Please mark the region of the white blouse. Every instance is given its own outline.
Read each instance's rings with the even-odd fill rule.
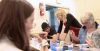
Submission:
[[[0,39],[0,51],[23,51],[19,49],[10,41],[7,37],[5,39],[4,37],[1,41]]]

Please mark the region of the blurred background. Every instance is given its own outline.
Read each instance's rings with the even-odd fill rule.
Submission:
[[[55,27],[56,31],[57,31],[58,24],[57,19],[54,14],[55,11],[57,7],[62,7],[66,8],[66,11],[69,12],[74,15],[77,20],[81,23],[80,21],[80,17],[82,17],[82,15],[86,12],[92,12],[94,16],[96,21],[100,24],[100,13],[99,15],[100,9],[100,5],[99,7],[100,3],[100,0],[26,0],[28,1],[32,4],[35,9],[35,14],[34,12],[35,16],[34,15],[35,19],[35,22],[34,20],[35,25],[33,25],[34,29],[32,30],[38,31],[36,30],[41,31],[42,30],[41,27],[42,22],[46,22],[50,24],[51,27]],[[42,3],[43,5],[43,7],[44,11],[43,9],[44,15],[41,16],[39,12],[40,12],[39,5],[39,3]]]

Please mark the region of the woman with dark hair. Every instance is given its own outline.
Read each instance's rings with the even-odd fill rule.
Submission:
[[[35,14],[31,14],[34,12],[34,9],[31,5],[31,4],[26,1],[22,0],[2,0],[0,4],[0,51],[30,51],[29,43],[29,39],[28,38],[29,34],[28,34],[30,29],[32,28],[33,16]]]
[[[48,37],[49,41],[48,41],[50,45],[49,48],[50,46],[51,51],[56,51],[57,43],[58,43],[57,36],[55,29],[54,29],[49,26],[50,25],[45,22],[43,22],[41,26],[43,31],[48,33],[47,39]]]
[[[56,34],[56,33],[55,29],[50,27],[49,24],[48,24],[45,22],[43,22],[41,26],[43,31],[48,33],[47,37],[48,39],[52,39],[52,37],[51,36],[55,34]]]

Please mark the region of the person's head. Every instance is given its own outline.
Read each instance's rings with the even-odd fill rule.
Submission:
[[[85,13],[85,14],[81,19],[82,24],[88,28],[90,28],[94,26],[95,24],[94,17],[92,13],[90,12],[89,12]]]
[[[10,41],[11,39],[12,44],[13,42],[15,46],[20,49],[24,51],[28,51],[29,50],[29,46],[28,33],[27,35],[28,29],[29,31],[32,26],[33,19],[32,14],[34,12],[34,8],[30,5],[32,4],[30,4],[26,1],[22,0],[2,0],[0,4],[0,39],[5,38],[3,37],[7,37]]]
[[[49,33],[50,32],[50,28],[49,24],[48,24],[45,22],[43,22],[41,26],[43,30],[44,31]]]
[[[65,8],[57,8],[56,13],[55,11],[55,15],[58,19],[59,20],[64,21],[62,20],[66,19],[66,15],[67,13]]]

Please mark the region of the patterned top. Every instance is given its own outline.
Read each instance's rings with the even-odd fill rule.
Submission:
[[[100,29],[99,29],[94,32],[93,33],[92,39],[93,39],[94,44],[96,48],[100,48]]]
[[[100,35],[99,37],[100,31],[99,33],[100,30],[98,29],[97,29],[94,31],[90,33],[86,32],[88,31],[82,27],[79,32],[79,37],[78,35],[80,42],[80,44],[85,44],[87,42],[85,41],[90,41],[90,42],[89,46],[92,47],[100,48]],[[98,32],[98,33],[97,34],[97,32]]]

